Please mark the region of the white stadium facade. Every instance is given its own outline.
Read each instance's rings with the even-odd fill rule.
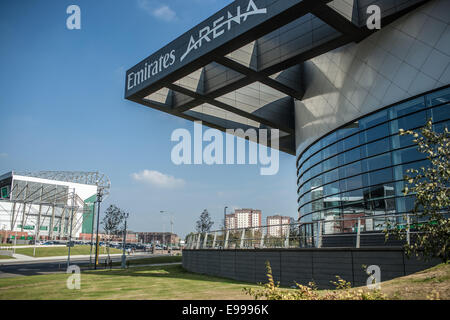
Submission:
[[[93,228],[94,206],[99,188],[108,191],[110,184],[109,180],[105,175],[95,172],[44,171],[40,172],[19,172],[11,171],[0,176],[0,230],[7,238],[12,239],[16,233],[20,235],[19,240],[40,239],[68,239],[70,235],[74,238],[78,238],[81,233],[91,233]]]

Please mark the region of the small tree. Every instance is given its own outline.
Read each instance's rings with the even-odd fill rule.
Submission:
[[[420,170],[412,169],[407,170],[408,175],[404,177],[406,185],[403,191],[404,195],[415,194],[415,204],[414,211],[417,215],[418,219],[421,223],[416,223],[401,229],[398,225],[389,225],[385,231],[387,239],[390,235],[405,240],[408,229],[413,229],[417,232],[413,242],[404,246],[406,255],[422,253],[425,258],[438,257],[444,262],[448,261],[450,253],[450,221],[449,217],[450,197],[449,185],[450,169],[449,159],[450,155],[450,136],[447,126],[441,134],[432,130],[432,122],[431,118],[419,132],[400,130],[400,135],[412,135],[414,138],[413,142],[417,143],[419,152],[426,154],[429,161],[430,165],[426,167],[421,167]]]
[[[110,259],[110,252],[109,247],[110,237],[113,235],[117,235],[120,227],[124,219],[124,213],[121,209],[114,205],[110,205],[105,211],[105,215],[101,223],[105,232],[107,236],[107,244],[108,262]]]
[[[196,231],[200,233],[207,232],[209,232],[211,228],[214,223],[211,219],[207,209],[204,209],[199,219],[196,223]]]

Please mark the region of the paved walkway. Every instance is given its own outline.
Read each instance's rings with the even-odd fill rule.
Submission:
[[[67,260],[67,255],[61,256],[38,257],[34,257],[26,255],[18,254],[13,254],[13,259],[4,259],[0,260],[0,264],[7,263],[35,262],[41,262],[57,260]],[[151,254],[144,252],[140,252],[131,255],[127,255],[127,259],[132,259],[141,258],[141,256],[147,256]],[[88,259],[91,255],[71,255],[71,259]],[[99,259],[107,258],[109,256],[106,254],[100,254]],[[110,254],[110,257],[118,257],[122,256],[122,253],[118,254]],[[156,254],[152,256],[159,256]],[[96,255],[92,255],[93,258]]]

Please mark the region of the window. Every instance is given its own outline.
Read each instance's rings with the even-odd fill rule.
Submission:
[[[379,124],[388,120],[388,115],[387,110],[384,110],[362,119],[359,122],[361,129],[366,129],[375,125]]]
[[[389,113],[390,118],[393,119],[404,116],[405,115],[422,109],[425,107],[424,98],[425,97],[419,97],[419,98],[412,100],[390,108]]]
[[[419,160],[426,158],[426,155],[423,154],[419,152],[416,146],[412,146],[412,147],[405,148],[403,149],[397,150],[392,153],[393,157],[393,162],[394,164],[398,164]]]
[[[393,168],[388,168],[380,170],[372,172],[371,171],[368,175],[369,179],[369,185],[376,185],[381,184],[386,182],[390,182],[393,180],[392,169]]]
[[[362,157],[369,157],[377,154],[384,153],[390,150],[390,147],[389,138],[386,138],[379,140],[368,144],[363,146],[362,149]]]
[[[369,171],[375,170],[391,166],[391,154],[389,153],[385,153],[380,155],[366,159],[362,160],[362,169],[364,172]]]

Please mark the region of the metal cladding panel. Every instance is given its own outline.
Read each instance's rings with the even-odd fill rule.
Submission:
[[[255,260],[255,256],[254,252],[236,252],[236,268],[235,272],[237,280],[251,282],[255,282],[255,266],[254,268]]]
[[[283,266],[281,274],[281,285],[286,286],[292,286],[296,283],[306,285],[312,280],[313,276],[312,252],[287,251],[283,252],[282,250],[281,255],[281,265]]]

